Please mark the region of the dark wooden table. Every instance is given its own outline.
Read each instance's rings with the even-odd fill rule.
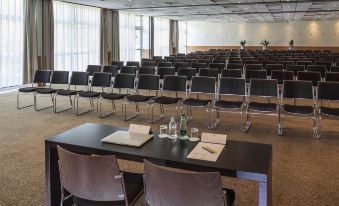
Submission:
[[[101,143],[101,139],[118,130],[126,130],[126,128],[121,128],[98,124],[87,123],[50,138],[45,141],[46,202],[46,205],[60,205],[60,186],[58,166],[58,156],[56,146],[59,145],[66,149],[77,153],[86,154],[94,154],[103,155],[114,154],[120,159],[142,162],[144,158],[161,165],[176,168],[202,172],[209,171],[218,171],[223,176],[255,181],[259,183],[259,205],[271,205],[272,189],[271,191],[272,181],[272,145],[229,140],[226,146],[216,162],[212,162],[190,159],[186,158],[187,156],[197,143],[195,142],[174,140],[158,138],[157,135],[151,140],[139,148],[110,144]]]

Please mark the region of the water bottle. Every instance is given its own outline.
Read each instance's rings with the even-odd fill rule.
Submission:
[[[176,139],[177,137],[177,124],[175,120],[175,117],[171,117],[171,119],[169,125],[169,138],[172,139]]]
[[[180,124],[180,128],[179,139],[182,140],[188,139],[187,132],[187,121],[186,116],[184,113],[181,117]]]

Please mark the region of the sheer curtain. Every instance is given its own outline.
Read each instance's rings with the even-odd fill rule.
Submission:
[[[86,71],[88,64],[100,64],[100,9],[92,7],[84,6],[56,1],[54,1],[53,9],[54,11],[54,64],[55,70]]]
[[[160,18],[154,17],[154,56],[169,56],[169,20],[167,19]]]
[[[187,22],[179,21],[179,48],[178,52],[181,53],[185,53],[186,55],[187,49]]]
[[[149,19],[149,16],[143,16],[142,19],[142,33],[143,31],[142,38],[142,58],[149,58],[150,56],[150,41],[149,43],[150,37]]]
[[[119,15],[120,43],[120,60],[123,61],[139,61],[139,59],[137,59],[136,52],[136,15],[132,13],[121,11],[119,11]]]
[[[23,0],[0,0],[0,88],[14,86],[19,85],[23,83],[23,43],[24,15]]]

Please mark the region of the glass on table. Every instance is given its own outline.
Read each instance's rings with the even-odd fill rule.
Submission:
[[[199,132],[198,128],[193,127],[192,129],[191,127],[191,134],[189,140],[192,141],[199,141],[200,140],[198,132]]]
[[[168,126],[166,125],[161,125],[160,128],[160,132],[159,137],[162,138],[167,138],[168,137],[168,133],[167,129],[168,131]]]

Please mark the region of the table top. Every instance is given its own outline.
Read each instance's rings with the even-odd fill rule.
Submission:
[[[199,166],[221,170],[238,171],[248,172],[262,174],[267,174],[270,169],[272,154],[272,146],[267,144],[252,143],[240,141],[228,140],[226,145],[216,162],[212,162],[185,158],[195,146],[198,142],[191,142],[188,140],[183,141],[179,140],[173,140],[166,138],[159,138],[156,133],[152,139],[139,148],[105,143],[101,143],[101,139],[118,130],[127,130],[127,128],[121,128],[113,126],[89,123],[86,123],[50,138],[45,141],[46,146],[54,146],[58,145],[65,146],[68,148],[80,149],[94,153],[111,154],[121,155],[134,157],[147,158],[166,161],[181,164],[186,164],[194,166]]]

